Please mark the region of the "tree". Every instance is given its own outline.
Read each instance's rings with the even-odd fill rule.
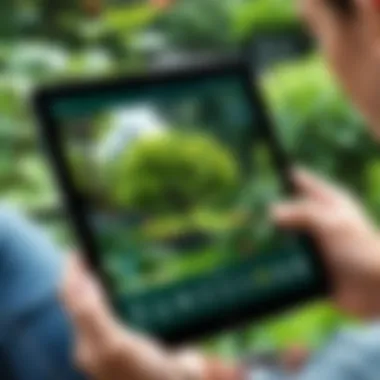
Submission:
[[[114,204],[149,214],[158,213],[162,214],[190,212],[196,207],[207,204],[217,205],[228,197],[238,182],[238,169],[237,164],[226,149],[218,142],[204,135],[191,133],[166,133],[157,137],[151,138],[143,138],[123,153],[121,157],[109,165],[108,172],[107,188]]]

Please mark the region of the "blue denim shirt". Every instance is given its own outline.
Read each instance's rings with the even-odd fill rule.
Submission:
[[[249,374],[249,380],[380,380],[380,324],[374,324],[361,328],[348,328],[342,331],[333,338],[330,343],[315,354],[301,371],[296,375],[290,375],[280,371],[253,368]]]
[[[376,380],[380,379],[380,324],[374,324],[361,328],[344,330],[326,347],[321,350],[310,362],[305,369],[299,376],[299,380],[355,380]]]
[[[63,257],[48,237],[34,224],[5,207],[0,207],[0,380],[83,380],[83,376],[78,371],[72,362],[73,338],[71,327],[58,299],[58,288],[61,281],[63,269]]]
[[[3,340],[10,328],[18,318],[22,318],[26,314],[32,312],[42,304],[47,302],[57,295],[57,289],[63,268],[62,257],[52,242],[36,226],[5,207],[0,207],[0,303],[1,307],[0,320],[0,342]]]

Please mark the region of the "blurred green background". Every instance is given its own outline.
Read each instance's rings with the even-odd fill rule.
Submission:
[[[287,0],[102,0],[1,0],[0,11],[0,193],[1,200],[22,210],[51,231],[52,235],[64,246],[74,244],[51,173],[42,149],[36,126],[29,107],[30,92],[38,85],[86,77],[107,77],[129,72],[144,71],[155,65],[169,64],[188,59],[192,53],[215,50],[229,51],[243,45],[255,56],[268,103],[286,147],[297,161],[341,182],[356,192],[376,219],[380,219],[380,158],[376,156],[376,148],[363,129],[362,121],[333,83],[321,59],[297,19],[293,1]],[[227,356],[238,356],[256,349],[272,347],[283,348],[293,342],[317,346],[330,336],[342,323],[342,318],[325,304],[317,304],[278,319],[222,335],[205,343],[208,350]]]

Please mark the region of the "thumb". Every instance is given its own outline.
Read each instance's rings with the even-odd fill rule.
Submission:
[[[320,208],[321,206],[316,204],[311,201],[296,201],[294,202],[284,203],[276,205],[272,208],[272,217],[276,224],[281,227],[288,228],[301,229],[299,230],[308,229],[313,229],[319,226],[322,221],[321,215],[322,215]]]
[[[103,344],[113,335],[112,331],[116,329],[117,324],[113,317],[101,288],[98,283],[86,269],[77,257],[70,258],[67,269],[62,290],[62,299],[69,317],[78,335],[94,344]]]

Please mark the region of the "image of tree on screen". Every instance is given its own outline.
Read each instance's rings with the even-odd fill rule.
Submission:
[[[192,99],[185,102],[176,101],[175,106],[166,103],[160,107],[143,104],[96,114],[85,122],[81,121],[82,128],[70,127],[70,158],[76,179],[91,204],[92,220],[107,258],[110,270],[117,279],[121,290],[141,289],[146,283],[163,284],[173,280],[195,276],[270,248],[273,244],[269,238],[273,231],[265,218],[266,206],[272,194],[273,183],[265,150],[244,139],[244,128],[252,128],[248,125],[240,126],[243,133],[236,134],[237,126],[226,117],[217,117],[218,103],[209,99],[209,107]],[[84,181],[88,174],[92,172],[92,182]],[[212,121],[211,114],[220,124]],[[265,180],[264,171],[269,180]]]

